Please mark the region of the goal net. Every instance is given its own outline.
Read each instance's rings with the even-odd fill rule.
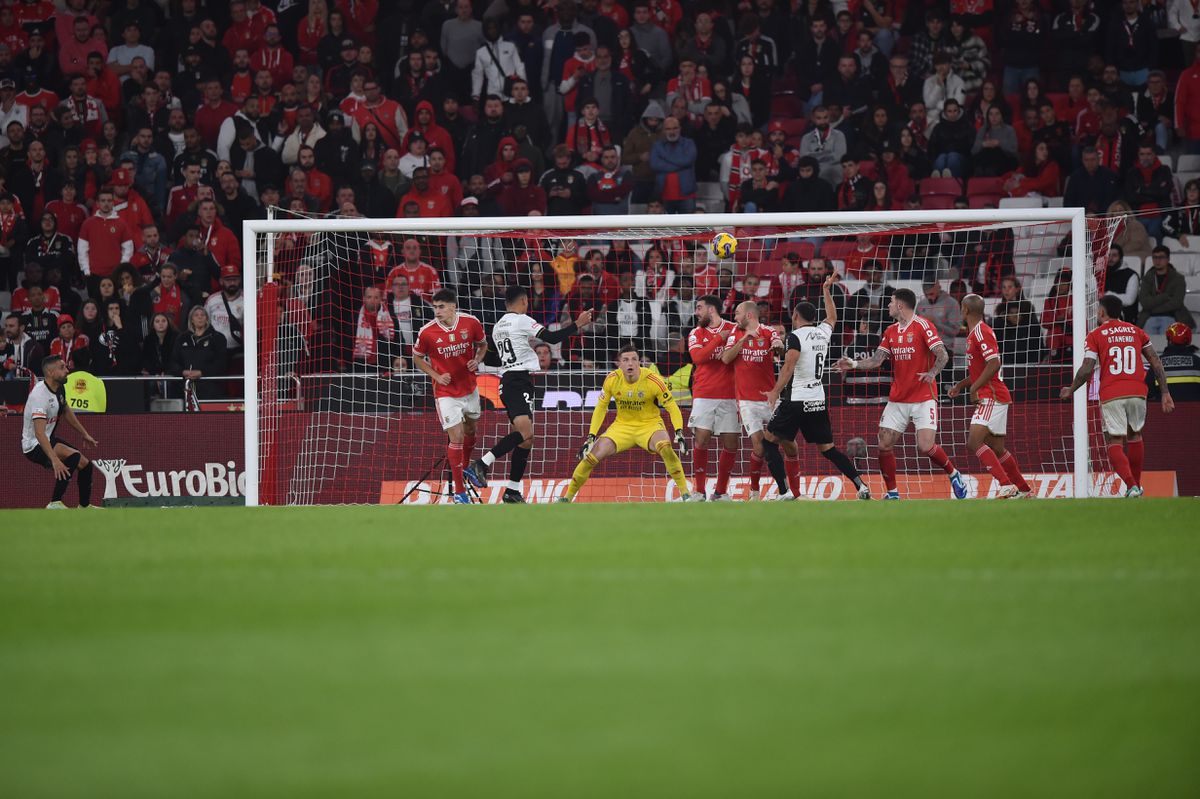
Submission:
[[[535,442],[522,488],[528,502],[550,502],[565,492],[602,385],[620,347],[633,342],[647,365],[669,382],[686,419],[692,400],[687,340],[699,296],[715,295],[730,320],[739,301],[754,300],[764,321],[785,332],[794,303],[809,300],[821,309],[821,283],[827,270],[842,276],[834,292],[839,318],[829,358],[870,356],[890,321],[887,309],[893,291],[909,287],[920,301],[918,311],[937,326],[952,356],[940,379],[940,444],[966,477],[973,496],[990,496],[999,488],[965,446],[972,409],[965,397],[950,399],[946,390],[965,375],[966,335],[957,302],[969,291],[982,295],[1002,352],[1003,377],[1015,396],[1006,440],[1040,497],[1103,494],[1111,482],[1096,419],[1089,421],[1084,391],[1069,403],[1057,398],[1082,356],[1081,343],[1095,316],[1117,219],[1087,218],[1070,208],[882,213],[417,219],[283,218],[246,223],[245,273],[252,274],[257,303],[248,303],[246,393],[247,500],[251,504],[430,503],[447,501],[446,443],[427,376],[413,368],[412,345],[420,328],[434,317],[427,299],[438,286],[456,290],[460,312],[474,314],[488,332],[504,312],[504,291],[511,284],[529,289],[531,316],[552,330],[590,308],[597,321],[563,343],[537,347],[543,370],[533,376]],[[824,375],[836,444],[853,459],[878,497],[882,494],[875,439],[891,381],[890,364],[877,371]],[[658,457],[635,449],[601,463],[578,498],[585,501],[663,501],[678,495]],[[896,449],[901,492],[907,497],[950,497],[946,475],[918,453],[911,431]],[[472,458],[480,455],[510,431],[496,369],[485,364],[477,376],[482,408]],[[802,492],[811,499],[853,498],[850,484],[801,440]],[[729,489],[735,499],[775,495],[774,484],[743,436]],[[739,245],[732,259],[717,260],[708,243],[721,230],[735,235]],[[499,502],[508,466],[500,460],[480,501]],[[709,480],[716,477],[714,441]]]

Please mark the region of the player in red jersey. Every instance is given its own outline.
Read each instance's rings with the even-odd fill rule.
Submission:
[[[476,421],[480,415],[480,402],[475,373],[488,350],[483,326],[475,316],[457,311],[457,295],[451,289],[439,289],[432,297],[434,320],[421,327],[412,350],[414,365],[431,378],[438,413],[449,440],[447,458],[452,474],[455,504],[469,504],[471,500],[464,486],[464,464],[469,462],[476,438]]]
[[[383,284],[384,287],[390,287],[397,276],[403,275],[408,279],[411,292],[428,301],[441,287],[439,274],[436,268],[421,261],[421,245],[415,238],[408,238],[402,245],[403,262],[389,272]]]
[[[843,356],[836,365],[840,372],[878,369],[886,359],[892,361],[893,377],[888,403],[881,418],[878,436],[880,467],[887,490],[884,500],[900,499],[896,477],[896,460],[893,447],[911,423],[916,430],[917,449],[947,473],[956,499],[965,499],[967,494],[965,481],[936,441],[938,417],[937,377],[948,361],[949,354],[932,323],[915,314],[916,298],[913,290],[902,288],[895,291],[888,307],[889,315],[896,321],[887,328],[874,355],[859,362]]]
[[[1110,295],[1100,298],[1099,319],[1100,325],[1086,337],[1084,359],[1070,386],[1063,387],[1059,395],[1065,400],[1087,382],[1099,364],[1099,399],[1109,460],[1127,487],[1125,497],[1134,498],[1142,496],[1141,478],[1144,459],[1144,445],[1142,433],[1146,415],[1146,398],[1148,390],[1144,377],[1143,355],[1148,361],[1160,388],[1163,413],[1170,413],[1175,409],[1161,361],[1146,333],[1136,325],[1122,321],[1122,304],[1119,297]]]
[[[979,459],[1002,487],[997,495],[1001,498],[1028,497],[1031,491],[1013,455],[1005,446],[1008,412],[1012,401],[1010,392],[1003,381],[999,346],[994,332],[984,321],[984,299],[978,295],[970,294],[963,298],[961,305],[963,318],[969,331],[967,353],[968,376],[948,390],[948,396],[956,397],[965,390],[975,407],[968,432],[968,447]]]
[[[763,431],[772,414],[772,408],[767,396],[775,386],[774,357],[783,351],[784,341],[775,330],[759,322],[758,306],[754,301],[746,300],[735,307],[735,329],[726,339],[720,358],[723,363],[733,365],[735,396],[743,430],[751,438],[752,456],[760,465],[763,461]],[[719,471],[713,500],[727,496],[728,472]],[[757,499],[759,495],[759,474],[754,474],[752,464],[750,499]],[[797,475],[799,461],[795,459]]]
[[[714,432],[720,438],[717,486],[727,486],[737,455],[739,426],[735,396],[733,366],[720,359],[726,340],[736,327],[732,322],[722,319],[720,312],[721,303],[718,297],[706,294],[696,300],[696,317],[700,325],[691,331],[688,341],[689,353],[694,366],[692,376],[692,408],[688,423],[694,432],[693,477],[694,490],[689,494],[689,501],[705,501],[707,488],[708,445]],[[726,501],[730,498],[719,490],[712,499]],[[761,471],[761,457],[758,461]]]

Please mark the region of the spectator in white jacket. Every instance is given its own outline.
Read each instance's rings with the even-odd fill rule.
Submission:
[[[312,147],[326,135],[326,131],[316,120],[315,112],[309,105],[301,105],[296,111],[296,127],[290,134],[285,137],[276,136],[272,144],[273,148],[281,151],[281,159],[284,165],[290,166],[297,163],[300,147],[306,145]]]
[[[1200,41],[1200,9],[1190,0],[1170,0],[1167,7],[1166,28],[1178,32],[1182,45],[1184,67],[1190,66],[1195,56],[1196,49],[1195,45]]]
[[[927,125],[931,126],[940,120],[942,110],[947,100],[952,99],[961,105],[965,103],[965,85],[963,79],[952,71],[952,59],[946,52],[937,52],[933,58],[933,73],[924,82],[923,92],[927,115]]]
[[[506,101],[510,98],[507,92],[509,78],[526,79],[526,68],[514,43],[500,39],[501,32],[499,19],[487,19],[483,24],[484,43],[476,51],[472,76],[472,97],[477,104],[480,97],[495,94]]]

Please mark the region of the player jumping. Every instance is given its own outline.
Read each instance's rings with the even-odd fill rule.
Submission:
[[[476,379],[476,370],[486,354],[487,344],[483,328],[477,317],[457,311],[457,295],[451,289],[440,289],[431,296],[435,319],[420,329],[412,351],[414,365],[431,378],[438,412],[442,425],[448,436],[447,461],[451,469],[455,504],[470,504],[471,500],[464,484],[464,465],[475,445],[476,421],[480,415],[480,402]]]
[[[777,379],[767,394],[766,404],[776,407],[763,436],[764,458],[777,485],[780,500],[793,500],[799,495],[799,460],[795,438],[801,432],[806,442],[815,445],[819,453],[837,467],[856,486],[858,499],[870,500],[870,490],[849,458],[834,445],[830,421],[823,384],[823,379],[830,341],[837,322],[837,314],[831,287],[837,279],[836,274],[830,274],[823,283],[824,321],[817,323],[817,309],[809,302],[799,302],[792,311],[792,331],[787,338],[787,351]],[[786,387],[787,395],[780,404],[780,397]],[[781,444],[787,460],[779,454]]]
[[[992,328],[984,322],[984,299],[977,294],[968,294],[961,300],[962,316],[968,328],[967,362],[968,376],[948,390],[948,396],[953,398],[966,391],[974,408],[968,435],[968,447],[979,459],[1001,486],[997,496],[1001,498],[1028,497],[1032,492],[1011,452],[1006,449],[1005,444],[1008,411],[1012,401],[1010,392],[1003,381],[999,346]]]
[[[878,369],[888,358],[892,360],[893,377],[888,402],[882,415],[878,432],[879,462],[887,491],[884,500],[900,500],[896,477],[897,467],[893,446],[911,424],[915,429],[918,450],[947,473],[956,499],[966,499],[967,484],[936,440],[938,422],[937,377],[948,361],[949,354],[932,323],[915,314],[916,298],[912,289],[900,288],[894,293],[888,307],[889,315],[896,321],[886,329],[876,353],[860,362],[843,356],[835,366],[841,372]]]
[[[25,405],[21,441],[23,453],[28,460],[53,472],[55,480],[51,501],[46,509],[66,509],[63,501],[72,473],[77,474],[80,507],[91,507],[91,496],[93,465],[82,453],[57,439],[55,433],[59,420],[65,418],[69,426],[81,435],[86,446],[95,447],[99,443],[86,430],[66,401],[64,386],[69,371],[66,363],[58,354],[42,359],[43,380],[30,391]]]
[[[685,502],[689,497],[687,480],[679,457],[673,449],[661,416],[661,408],[668,411],[674,431],[674,442],[681,454],[686,454],[686,444],[682,429],[682,414],[670,390],[661,378],[641,365],[637,348],[629,344],[619,351],[618,368],[607,376],[591,420],[588,437],[580,452],[581,461],[576,468],[565,496],[559,498],[559,502],[571,502],[585,483],[596,465],[606,458],[636,446],[660,455]],[[617,419],[597,438],[599,431],[607,415],[610,400],[615,400],[617,407]]]
[[[1099,317],[1100,325],[1089,333],[1086,339],[1084,359],[1070,386],[1063,387],[1059,395],[1065,400],[1088,381],[1096,366],[1100,364],[1099,399],[1109,460],[1126,486],[1126,498],[1142,497],[1141,479],[1144,459],[1144,444],[1142,435],[1146,414],[1146,398],[1148,391],[1144,378],[1144,355],[1160,387],[1163,413],[1170,413],[1175,409],[1161,361],[1148,336],[1141,328],[1121,320],[1122,304],[1119,297],[1109,295],[1100,299]]]
[[[501,500],[507,504],[522,504],[521,483],[534,441],[533,426],[533,386],[529,373],[539,369],[538,355],[530,344],[532,338],[552,344],[564,341],[591,323],[592,312],[586,309],[574,322],[552,332],[528,315],[528,292],[524,287],[512,286],[507,289],[505,299],[507,312],[493,326],[492,339],[500,359],[500,396],[513,430],[481,457],[464,470],[465,477],[478,487],[486,487],[490,469],[497,459],[510,452],[509,478]]]
[[[713,295],[704,295],[696,300],[696,317],[699,325],[690,332],[688,340],[689,355],[694,366],[692,377],[692,410],[688,424],[694,430],[693,477],[694,490],[688,501],[705,501],[707,488],[708,446],[714,432],[719,438],[718,474],[713,500],[728,501],[727,486],[738,452],[738,410],[734,387],[734,370],[729,361],[722,360],[722,349],[735,328],[734,324],[720,317],[721,300]],[[751,478],[760,473],[761,461],[752,459]]]

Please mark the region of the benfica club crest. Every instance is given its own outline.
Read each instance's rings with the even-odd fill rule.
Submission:
[[[906,339],[907,343],[912,343],[913,339],[913,335],[910,331],[910,333],[908,333]]]

